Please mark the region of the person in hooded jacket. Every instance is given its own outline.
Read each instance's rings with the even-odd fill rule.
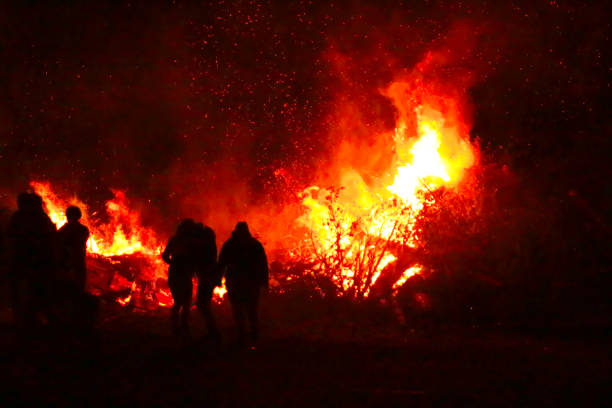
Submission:
[[[15,319],[18,329],[32,329],[40,323],[39,317],[49,314],[52,295],[52,286],[55,279],[56,267],[55,244],[57,231],[55,225],[44,211],[42,198],[34,193],[20,193],[17,199],[18,209],[12,216],[7,227],[7,234],[9,239],[10,277],[11,295]]]
[[[225,273],[228,295],[231,303],[240,343],[244,344],[246,340],[246,328],[248,320],[250,331],[250,342],[257,342],[259,334],[258,303],[261,288],[268,289],[268,266],[264,246],[250,234],[247,222],[238,222],[230,238],[224,244],[219,255],[219,265]]]
[[[198,282],[196,301],[197,307],[203,317],[207,327],[209,337],[219,340],[220,336],[214,316],[211,309],[211,302],[213,295],[214,288],[221,285],[221,278],[217,264],[217,254],[216,237],[213,229],[200,223],[196,223],[194,255],[196,263]]]
[[[175,235],[170,238],[165,249],[161,255],[163,260],[169,265],[168,276],[168,284],[171,291],[174,302],[172,310],[172,322],[174,334],[184,333],[188,332],[189,326],[189,317],[191,305],[193,285],[191,280],[197,269],[197,264],[194,258],[194,246],[196,223],[191,219],[185,219],[179,223]]]
[[[81,210],[75,206],[69,206],[66,210],[67,223],[60,228],[58,232],[59,250],[59,261],[69,281],[77,291],[84,292],[85,288],[87,275],[86,264],[86,244],[89,237],[89,232],[88,228],[79,222],[82,216]]]

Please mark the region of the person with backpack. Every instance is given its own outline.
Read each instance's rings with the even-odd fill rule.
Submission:
[[[268,266],[264,246],[250,234],[247,222],[238,222],[231,236],[223,245],[219,258],[219,265],[225,273],[228,294],[232,307],[234,318],[238,331],[238,342],[244,345],[247,339],[246,326],[248,321],[250,330],[249,335],[252,346],[259,338],[259,328],[258,307],[260,290],[268,287]]]
[[[216,237],[214,232],[211,228],[199,222],[196,226],[194,255],[196,262],[196,273],[198,277],[198,283],[196,299],[197,308],[203,317],[208,331],[208,336],[217,341],[220,341],[220,334],[216,324],[216,320],[211,309],[211,304],[214,288],[221,285],[221,277],[217,263],[217,254]]]
[[[175,334],[188,333],[189,329],[189,319],[192,297],[193,284],[192,279],[197,269],[197,263],[194,257],[194,245],[196,233],[196,223],[191,219],[183,219],[178,226],[175,235],[170,238],[161,256],[164,261],[169,265],[168,274],[168,283],[174,302],[172,309],[171,316],[173,330]]]

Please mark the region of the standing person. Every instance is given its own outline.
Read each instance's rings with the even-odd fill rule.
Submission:
[[[214,288],[221,284],[221,278],[217,264],[217,254],[216,237],[214,232],[211,228],[200,223],[196,224],[195,254],[194,252],[197,265],[198,285],[197,290],[197,306],[205,321],[208,332],[208,336],[215,340],[219,340],[220,336],[214,316],[211,309],[211,303]]]
[[[196,226],[192,219],[185,219],[178,224],[175,235],[170,238],[164,251],[161,256],[164,261],[169,264],[168,277],[168,283],[173,297],[174,303],[172,310],[172,317],[173,331],[177,334],[181,332],[187,333],[189,328],[189,316],[191,304],[193,287],[192,278],[196,269],[193,255],[194,249],[194,233]]]
[[[226,268],[226,283],[235,321],[238,329],[239,342],[244,345],[246,334],[246,324],[248,319],[250,327],[250,342],[257,342],[259,333],[258,310],[258,304],[260,288],[268,288],[268,268],[266,255],[262,244],[251,235],[246,222],[238,222],[231,236],[223,246],[219,258],[219,268]]]
[[[55,269],[55,251],[54,246],[57,231],[55,225],[44,211],[42,199],[39,195],[32,193],[20,193],[17,199],[18,209],[12,216],[7,229],[10,247],[10,275],[13,310],[18,329],[31,329],[39,323],[39,314],[48,315]]]
[[[59,261],[62,268],[67,275],[66,277],[73,286],[77,290],[81,293],[85,291],[85,287],[87,274],[86,269],[86,244],[89,237],[89,232],[88,228],[79,222],[82,215],[81,210],[75,206],[69,206],[66,211],[67,223],[59,229],[58,233],[59,249]]]

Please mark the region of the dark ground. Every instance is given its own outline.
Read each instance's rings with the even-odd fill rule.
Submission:
[[[33,339],[31,351],[17,351],[7,309],[3,313],[0,339],[3,352],[0,362],[4,380],[1,400],[7,403],[94,406],[207,404],[213,406],[602,406],[610,393],[610,332],[605,330],[566,329],[554,331],[529,331],[505,328],[471,328],[442,324],[400,328],[382,313],[363,313],[357,308],[318,303],[306,304],[269,296],[265,301],[263,314],[267,319],[261,342],[255,350],[241,350],[233,345],[227,305],[217,306],[225,337],[223,345],[216,349],[201,339],[204,333],[199,316],[195,315],[191,339],[178,339],[170,334],[166,311],[140,313],[105,305],[99,322],[98,343],[87,346],[74,340],[45,341]]]

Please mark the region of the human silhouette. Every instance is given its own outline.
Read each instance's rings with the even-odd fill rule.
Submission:
[[[10,269],[11,295],[16,326],[20,329],[31,329],[38,325],[40,315],[44,315],[48,318],[52,287],[55,277],[55,240],[57,231],[55,225],[44,211],[42,199],[39,195],[32,193],[20,193],[17,199],[18,209],[11,217],[7,230],[10,247]]]
[[[75,206],[69,206],[66,211],[67,223],[60,228],[58,232],[59,254],[59,262],[67,281],[73,285],[75,289],[81,292],[85,292],[86,276],[86,244],[89,237],[89,232],[88,228],[79,222],[82,215],[81,210]]]
[[[201,223],[196,223],[195,232],[194,259],[195,257],[198,279],[198,285],[196,299],[197,306],[205,321],[209,336],[216,340],[219,340],[219,333],[214,316],[211,309],[211,303],[214,288],[221,284],[221,278],[217,264],[217,250],[215,233],[210,227],[205,226]]]
[[[238,222],[231,236],[223,245],[219,258],[219,266],[226,270],[225,274],[228,293],[238,331],[239,343],[244,344],[246,340],[246,325],[248,320],[250,328],[250,342],[256,342],[259,336],[258,305],[260,289],[268,287],[268,266],[265,251],[261,243],[252,236],[246,222]]]
[[[173,329],[176,334],[183,333],[187,333],[189,328],[189,318],[192,295],[192,278],[196,270],[196,264],[193,256],[194,250],[194,240],[196,225],[192,219],[183,219],[178,226],[175,235],[170,238],[162,255],[162,259],[169,265],[168,276],[168,283],[173,297],[174,303],[172,310],[172,321]]]

